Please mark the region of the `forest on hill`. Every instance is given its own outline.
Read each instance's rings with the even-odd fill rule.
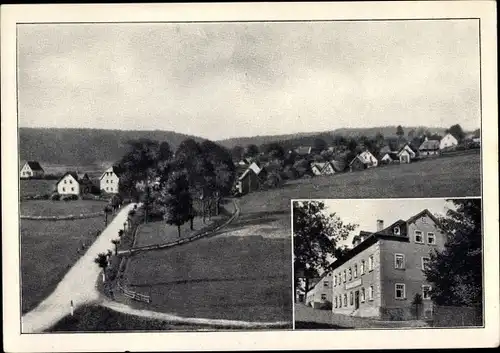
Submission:
[[[134,131],[91,129],[47,128],[19,128],[19,160],[35,160],[46,163],[72,165],[85,165],[103,162],[113,162],[119,160],[127,151],[127,141],[145,138],[169,143],[172,148],[176,148],[185,139],[192,138],[199,143],[205,139],[168,131]]]

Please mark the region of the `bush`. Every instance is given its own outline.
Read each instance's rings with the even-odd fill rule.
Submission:
[[[78,195],[62,195],[60,199],[60,200],[65,201],[72,201],[77,200],[79,199]]]
[[[59,198],[62,196],[57,193],[53,193],[50,197],[50,200],[54,201],[58,201],[62,198]]]

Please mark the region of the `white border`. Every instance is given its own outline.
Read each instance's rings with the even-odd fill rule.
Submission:
[[[3,270],[4,303],[4,350],[19,352],[101,351],[208,350],[304,349],[361,348],[371,349],[386,348],[441,348],[497,346],[499,342],[499,287],[498,250],[499,246],[498,215],[498,178],[496,30],[496,3],[491,1],[416,1],[410,2],[278,3],[198,4],[54,5],[5,5],[1,7],[2,151],[2,207],[3,269],[18,269],[18,216],[17,203],[18,167],[15,92],[16,22],[79,22],[241,20],[298,20],[367,19],[466,18],[476,17],[481,19],[482,118],[483,182],[488,189],[484,196],[485,232],[486,240],[484,249],[486,293],[485,298],[485,313],[486,329],[474,329],[362,331],[280,331],[276,332],[162,333],[70,334],[19,335],[19,280],[17,271]]]

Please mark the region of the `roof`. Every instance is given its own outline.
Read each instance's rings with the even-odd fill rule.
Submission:
[[[312,147],[308,146],[301,146],[297,148],[296,147],[295,152],[302,155],[306,154],[310,154],[312,149]]]
[[[239,178],[239,180],[243,180],[246,176],[246,175],[252,171],[255,175],[259,175],[262,172],[263,168],[261,168],[254,162],[252,162],[252,163]]]
[[[30,168],[33,171],[44,171],[39,162],[35,161],[27,161],[26,163]]]
[[[104,177],[106,172],[112,172],[119,177],[122,173],[122,172],[117,166],[113,166],[105,170],[102,174],[100,178],[101,180]]]
[[[311,169],[314,166],[316,166],[321,170],[319,171],[323,170],[323,169],[327,163],[325,162],[312,162],[311,165]]]
[[[439,148],[440,141],[436,140],[426,140],[420,145],[419,150],[438,150]]]
[[[372,158],[376,160],[376,158],[368,151],[364,151],[356,156],[350,163],[350,165],[357,159],[358,159],[364,164],[368,164],[372,163]]]
[[[393,160],[397,160],[398,158],[398,153],[396,152],[390,151],[392,152],[389,152],[385,153],[383,157],[381,158],[383,158],[387,155]]]
[[[404,149],[405,151],[407,146],[413,153],[415,153],[414,149],[412,147],[409,143],[405,143],[398,151],[397,153],[400,154]]]
[[[75,171],[68,171],[60,177],[56,183],[56,185],[63,179],[68,175],[71,175],[79,184],[84,178],[88,178],[88,177],[87,173],[78,173]]]
[[[411,217],[405,221],[401,219],[391,224],[390,226],[386,227],[380,231],[373,233],[368,232],[360,231],[360,235],[363,232],[369,234],[367,238],[349,251],[347,254],[340,259],[337,260],[328,267],[328,270],[332,270],[340,266],[370,246],[375,243],[380,239],[388,239],[406,242],[410,241],[408,236],[401,236],[392,234],[391,230],[394,226],[411,223],[424,215],[428,216],[435,222],[438,227],[443,228],[439,221],[428,209],[424,209],[424,210],[415,215]]]
[[[345,163],[340,161],[335,160],[331,160],[330,162],[335,171],[343,171],[345,168]]]

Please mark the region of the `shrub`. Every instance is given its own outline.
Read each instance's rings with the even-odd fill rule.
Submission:
[[[65,201],[71,201],[78,200],[78,195],[64,195],[62,196],[61,196],[60,200]]]
[[[54,201],[58,201],[62,198],[59,198],[62,196],[57,193],[53,193],[50,197],[50,200]]]

